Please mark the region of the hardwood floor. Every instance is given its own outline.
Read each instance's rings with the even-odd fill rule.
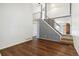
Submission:
[[[34,40],[27,42],[14,46],[11,47],[3,50],[1,52],[3,56],[77,56],[78,55],[73,46],[72,45],[68,45],[64,44],[51,41],[45,40],[39,39],[41,40]]]

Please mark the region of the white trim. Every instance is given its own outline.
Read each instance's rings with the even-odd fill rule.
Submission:
[[[79,36],[78,38],[75,36],[73,36],[74,47],[76,51],[78,54],[79,56],[79,51],[76,40],[79,39]]]
[[[75,49],[79,56],[79,53],[76,45],[74,44]]]
[[[17,43],[10,44],[7,46],[3,46],[5,47],[0,48],[0,50],[11,47],[12,46],[14,46],[22,43],[27,42],[34,39],[31,38],[33,37],[30,37],[26,39],[25,40],[16,42]]]

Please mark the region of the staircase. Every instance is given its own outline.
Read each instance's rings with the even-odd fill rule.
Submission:
[[[57,42],[61,42],[66,44],[73,44],[73,38],[72,35],[68,35],[68,34],[67,35],[64,35],[64,29],[63,28],[64,28],[63,24],[61,25],[58,22],[56,23],[56,19],[61,19],[62,20],[63,18],[67,18],[68,19],[67,17],[71,17],[71,4],[70,4],[70,13],[66,15],[63,15],[61,16],[59,15],[59,16],[56,16],[54,17],[52,14],[53,18],[50,18],[48,15],[50,15],[48,14],[48,6],[46,2],[45,4],[40,4],[41,9],[40,10],[39,12],[37,12],[34,14],[35,15],[35,19],[39,18],[38,22],[39,22],[39,26],[38,27],[39,27],[39,30],[38,31],[39,31],[39,35],[38,36],[39,36],[39,38],[41,38],[41,39],[48,39],[48,40],[57,41]],[[37,17],[38,15],[39,17]],[[57,7],[57,8],[59,8]],[[39,9],[39,8],[38,8]],[[50,8],[49,8],[50,9]],[[36,10],[35,11],[36,11]],[[50,10],[49,10],[50,11]],[[51,15],[51,14],[50,14]],[[40,15],[40,16],[39,15]]]
[[[60,42],[66,44],[73,44],[73,39],[72,35],[68,34],[63,35],[65,34],[61,31],[64,31],[59,24],[55,22],[55,21],[50,19],[49,21],[49,18],[46,22],[51,26],[52,26],[52,28],[53,28],[62,36],[60,38]],[[51,23],[53,23],[53,25],[55,24],[56,26],[53,26],[52,25]],[[58,27],[60,28],[56,28],[57,25],[57,27]],[[58,30],[56,30],[56,29],[57,29]]]
[[[49,19],[46,20],[45,18],[44,20],[40,20],[40,24],[41,30],[43,32],[40,32],[40,36],[41,38],[50,39],[53,41],[62,42],[60,43],[69,44],[73,44],[73,39],[72,35],[67,34],[65,35],[59,31],[54,27],[54,24],[55,22],[52,22],[52,20],[47,20]],[[60,25],[56,23],[57,25],[58,26]],[[51,24],[53,23],[53,25]]]

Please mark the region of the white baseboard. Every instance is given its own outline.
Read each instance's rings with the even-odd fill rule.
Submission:
[[[26,39],[25,40],[16,42],[8,45],[0,48],[0,50],[2,50],[10,47],[13,46],[26,42],[31,41],[29,40],[33,40],[32,37],[30,37]]]
[[[78,41],[79,37],[73,36],[74,47],[79,56],[79,48],[78,45],[79,47]]]
[[[79,56],[79,51],[77,46],[78,45],[74,44],[74,47],[76,51],[78,54]]]

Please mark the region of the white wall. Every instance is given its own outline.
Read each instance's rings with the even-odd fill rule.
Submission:
[[[32,17],[32,13],[31,4],[29,4],[25,3],[27,4],[18,3],[20,4],[16,3],[17,4],[11,3],[0,3],[0,49],[8,47],[22,42],[26,41],[27,38],[32,37],[32,33],[33,29],[32,26],[33,28]]]
[[[33,23],[33,36],[37,36],[37,23]]]
[[[72,34],[74,37],[74,45],[79,55],[79,3],[73,3],[72,6]]]
[[[48,3],[47,8],[47,16],[50,18],[58,17],[61,16],[70,15],[70,4],[68,3]]]
[[[40,18],[41,6],[40,4],[36,3],[32,3],[33,16],[33,36],[36,36],[36,38],[39,38],[39,23],[38,19]]]

